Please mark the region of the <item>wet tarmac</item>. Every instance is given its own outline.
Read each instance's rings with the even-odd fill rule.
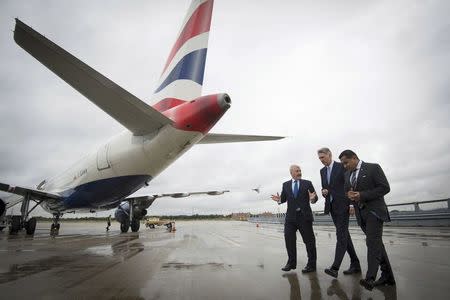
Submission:
[[[397,286],[377,288],[370,292],[358,286],[361,275],[344,276],[341,271],[338,278],[334,279],[323,272],[324,268],[329,267],[334,256],[335,238],[334,227],[315,226],[318,257],[318,269],[316,273],[302,274],[300,269],[306,262],[305,248],[298,235],[298,270],[283,273],[280,269],[287,261],[281,225],[262,224],[258,229],[253,223],[230,221],[204,221],[176,222],[176,233],[170,233],[164,228],[148,229],[142,226],[139,233],[120,234],[118,224],[113,224],[111,231],[105,232],[105,224],[97,222],[82,223],[64,221],[61,226],[60,235],[54,238],[49,236],[49,224],[40,222],[34,238],[24,235],[10,236],[5,232],[0,232],[0,299],[234,299],[447,299],[450,294],[450,228],[385,228],[384,241],[396,278]],[[363,273],[366,269],[366,250],[364,237],[358,228],[350,228],[357,252],[362,262]],[[341,270],[348,268],[349,261],[346,255]]]

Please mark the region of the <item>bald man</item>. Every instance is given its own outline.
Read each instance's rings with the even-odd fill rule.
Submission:
[[[292,269],[296,269],[297,263],[296,240],[296,232],[299,230],[307,250],[308,259],[308,263],[302,271],[302,273],[307,273],[316,271],[316,247],[315,238],[312,225],[313,217],[310,203],[315,203],[318,199],[314,188],[311,181],[301,179],[302,175],[299,165],[293,165],[289,168],[292,179],[283,183],[282,188],[281,197],[279,193],[270,197],[279,204],[287,202],[287,209],[284,230],[285,241],[288,257],[288,262],[281,270],[288,271]]]

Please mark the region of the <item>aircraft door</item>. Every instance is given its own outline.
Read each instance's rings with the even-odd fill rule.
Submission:
[[[97,168],[99,171],[102,170],[107,169],[111,167],[109,160],[108,161],[109,144],[107,144],[99,148],[97,155]]]

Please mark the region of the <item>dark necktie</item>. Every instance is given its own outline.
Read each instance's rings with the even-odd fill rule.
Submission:
[[[297,197],[299,189],[298,185],[298,181],[296,180],[294,184],[294,197]]]
[[[357,178],[356,174],[357,170],[356,168],[351,174],[350,179],[351,186],[354,191],[356,187]]]
[[[331,178],[331,174],[332,168],[331,170],[331,165],[327,166],[327,179],[329,185],[330,183]],[[330,204],[333,200],[333,197],[330,193],[329,200],[330,198]]]
[[[327,183],[330,184],[331,169],[331,166],[327,166]]]

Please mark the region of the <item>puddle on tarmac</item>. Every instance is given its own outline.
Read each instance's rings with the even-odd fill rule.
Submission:
[[[213,263],[215,262],[200,264],[194,264],[175,262],[170,262],[163,265],[162,264],[162,269],[169,269],[184,270],[188,270],[200,268],[207,268],[213,270],[220,270],[224,269],[224,264],[222,263]]]
[[[62,257],[56,256],[54,257],[50,257],[42,260],[34,261],[22,264],[14,264],[10,265],[9,270],[1,270],[6,272],[0,272],[0,284],[16,280],[26,276],[32,275],[37,273],[45,271],[67,264],[73,260],[67,257]]]
[[[113,256],[114,252],[111,246],[112,245],[103,245],[101,246],[97,246],[88,248],[85,250],[84,251],[90,254],[102,256]]]

